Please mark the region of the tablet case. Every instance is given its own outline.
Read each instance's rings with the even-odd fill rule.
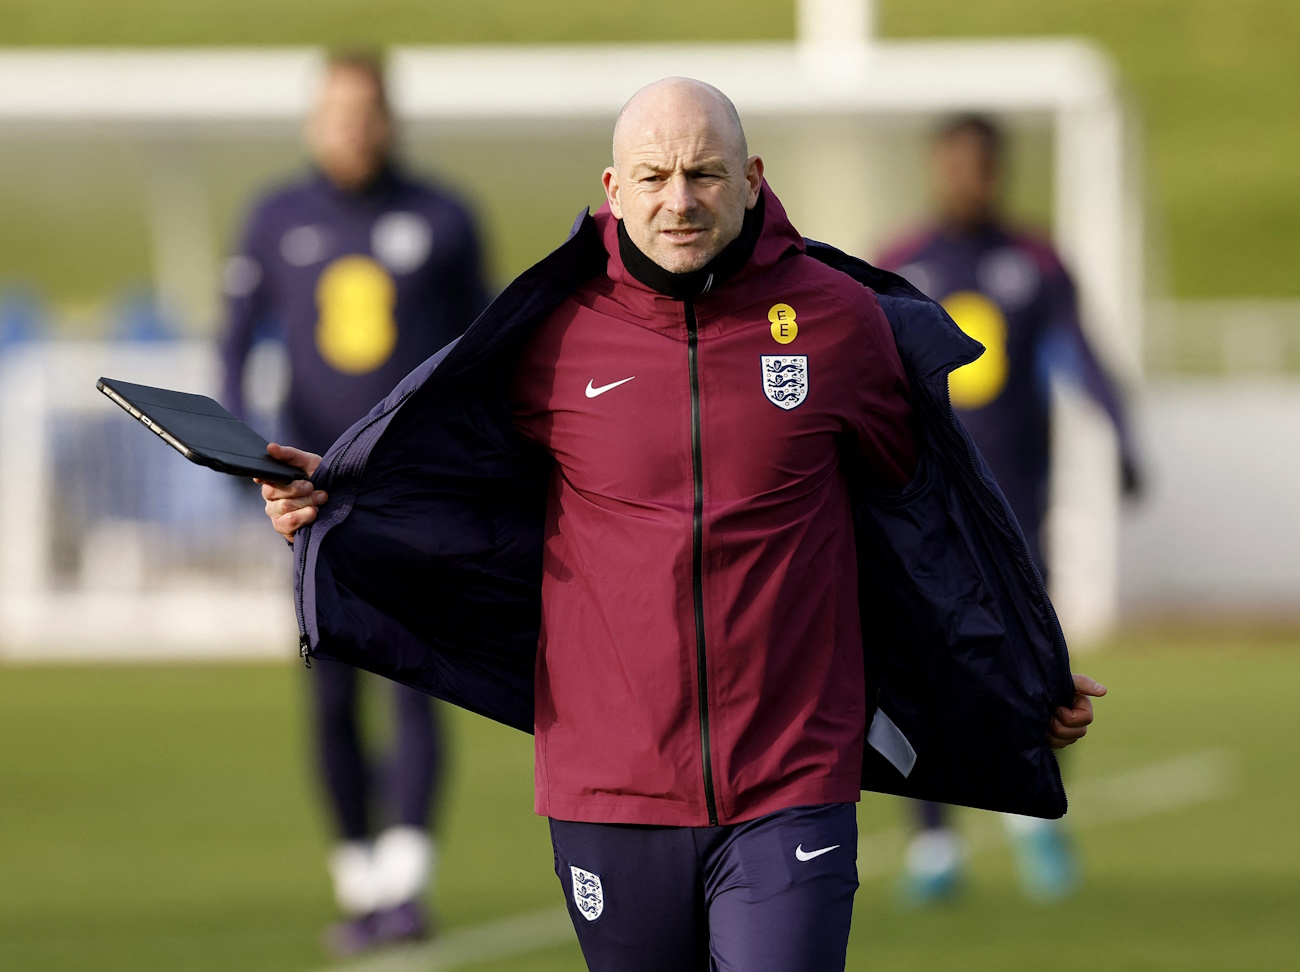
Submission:
[[[306,478],[302,470],[272,458],[267,453],[268,442],[212,399],[205,396],[142,385],[101,377],[96,384],[98,389],[192,462],[232,475],[253,477],[279,483]]]

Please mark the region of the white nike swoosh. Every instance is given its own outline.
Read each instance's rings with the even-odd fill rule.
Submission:
[[[842,845],[833,845],[809,852],[804,852],[801,844],[796,848],[795,855],[800,862],[806,862],[836,849]]]
[[[590,379],[585,391],[586,397],[590,399],[598,396],[629,381],[633,380],[635,376],[627,378],[598,387],[594,387]]]

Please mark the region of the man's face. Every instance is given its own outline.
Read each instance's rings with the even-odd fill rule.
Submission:
[[[693,91],[651,96],[649,105],[636,108],[616,135],[616,164],[605,170],[603,181],[613,215],[621,219],[630,238],[651,261],[670,272],[683,273],[702,268],[740,234],[745,211],[755,205],[761,188],[762,162],[757,156],[745,159],[742,139],[727,117]]]
[[[973,131],[959,131],[946,136],[935,148],[933,162],[934,185],[939,205],[945,219],[960,227],[974,227],[993,218],[999,203],[1000,189],[1000,172],[996,158],[983,137]]]
[[[309,146],[316,163],[333,183],[344,189],[358,188],[373,179],[385,162],[391,140],[391,123],[374,80],[362,70],[340,66],[330,71],[324,82],[307,130]]]

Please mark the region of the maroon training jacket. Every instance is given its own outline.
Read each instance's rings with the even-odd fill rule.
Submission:
[[[632,275],[620,255],[616,221],[606,208],[595,216],[609,254],[607,275],[592,280],[561,304],[528,342],[510,384],[516,428],[555,457],[545,533],[542,621],[536,676],[536,811],[574,821],[690,826],[738,822],[791,806],[859,799],[866,698],[853,531],[842,450],[861,450],[881,482],[901,486],[914,468],[916,451],[906,379],[889,326],[871,290],[809,256],[774,194],[764,185],[762,229],[748,263],[718,286],[689,300],[666,297]]]

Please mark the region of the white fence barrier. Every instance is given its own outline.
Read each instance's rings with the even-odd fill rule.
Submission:
[[[290,592],[291,562],[285,547],[267,528],[256,486],[191,464],[95,390],[100,375],[212,394],[218,370],[213,349],[205,342],[89,342],[34,343],[11,348],[0,361],[0,657],[29,660],[281,656],[294,652],[297,639]]]
[[[1125,614],[1192,620],[1218,615],[1272,622],[1300,622],[1300,508],[1296,490],[1300,479],[1300,380],[1187,379],[1155,383],[1138,399],[1138,439],[1147,452],[1150,482],[1144,499],[1124,513],[1120,537],[1121,604]]]

